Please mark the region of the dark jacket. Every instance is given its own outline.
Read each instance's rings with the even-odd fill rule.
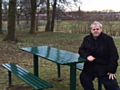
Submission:
[[[118,63],[117,61],[119,57],[118,54],[116,47],[112,38],[112,37],[107,35],[103,33],[101,33],[99,37],[98,36],[97,40],[94,40],[92,34],[89,35],[85,37],[82,44],[79,49],[78,53],[79,53],[81,57],[87,58],[87,56],[91,55],[96,58],[93,62],[85,62],[83,71],[89,74],[92,74],[94,70],[95,66],[97,68],[99,76],[100,75],[104,75],[108,73],[108,72],[113,73],[115,73],[117,69]]]

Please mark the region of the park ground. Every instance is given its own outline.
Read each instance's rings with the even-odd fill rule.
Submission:
[[[4,42],[2,41],[6,34],[0,35],[0,65],[3,63],[16,63],[23,67],[27,69],[28,71],[33,72],[33,68],[32,55],[24,52],[19,49],[23,47],[40,46],[45,45],[61,49],[77,53],[79,47],[81,43],[83,38],[86,34],[82,34],[76,33],[78,34],[72,33],[63,33],[53,32],[55,33],[49,32],[38,32],[34,35],[31,35],[26,31],[22,32],[17,32],[16,34],[18,42]],[[62,69],[61,76],[62,74],[61,79],[57,79],[57,67],[55,64],[48,61],[44,60],[41,58],[39,58],[40,68],[40,76],[46,80],[53,84],[54,88],[47,90],[69,90],[69,71],[68,73],[69,67],[67,66],[62,66],[61,69]],[[13,75],[13,86],[10,88],[8,88],[8,75],[7,70],[0,66],[0,90],[33,90],[32,88],[21,80],[17,78],[17,77]],[[120,56],[120,38],[118,37],[114,37],[115,42],[118,50]],[[79,75],[81,71],[77,71],[77,90],[83,90],[83,89],[79,82]],[[117,75],[119,86],[120,84],[120,67],[118,65]],[[97,80],[94,81],[95,87],[96,89],[97,87]],[[120,59],[119,61],[118,60],[119,64],[120,65]]]

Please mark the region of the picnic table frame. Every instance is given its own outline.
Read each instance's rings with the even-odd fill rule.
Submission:
[[[76,90],[76,64],[79,63],[85,62],[88,60],[81,57],[80,56],[80,55],[75,53],[63,50],[62,50],[55,48],[47,46],[38,46],[36,47],[29,47],[21,48],[20,50],[33,54],[33,60],[34,68],[33,66],[34,70],[34,76],[35,74],[38,78],[39,77],[38,70],[39,72],[38,67],[39,67],[38,64],[38,57],[41,57],[45,59],[53,62],[57,64],[59,70],[60,70],[60,64],[61,65],[69,65],[70,67],[70,90]],[[59,74],[60,75],[59,73],[60,71],[58,71],[58,78],[59,76],[60,78]]]

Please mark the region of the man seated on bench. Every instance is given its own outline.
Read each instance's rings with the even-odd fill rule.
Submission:
[[[118,54],[117,50],[112,37],[107,35],[102,32],[102,24],[96,21],[95,21],[91,24],[90,29],[91,27],[90,33],[91,31],[90,35],[86,36],[83,41],[82,45],[80,47],[78,52],[80,55],[80,56],[85,58],[89,60],[88,62],[85,62],[83,70],[80,76],[80,80],[82,85],[84,89],[85,90],[94,90],[93,84],[92,82],[95,77],[97,77],[104,86],[105,88],[105,90],[120,90],[120,89],[117,82],[115,74],[117,69],[118,63],[117,61],[119,57]]]

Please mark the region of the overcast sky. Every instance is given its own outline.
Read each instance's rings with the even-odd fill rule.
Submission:
[[[82,3],[81,5],[79,2],[75,4],[78,6],[80,6],[81,10],[84,11],[88,11],[97,10],[97,11],[109,9],[108,10],[120,11],[120,0],[78,0],[83,2]],[[70,9],[74,10],[78,10],[78,7],[70,6],[70,7],[66,9],[66,11],[68,10],[72,10]],[[9,0],[5,0],[3,1],[7,1]]]
[[[82,2],[81,6],[81,10],[89,11],[90,10],[102,10],[109,9],[117,11],[120,11],[120,0],[81,0]]]

